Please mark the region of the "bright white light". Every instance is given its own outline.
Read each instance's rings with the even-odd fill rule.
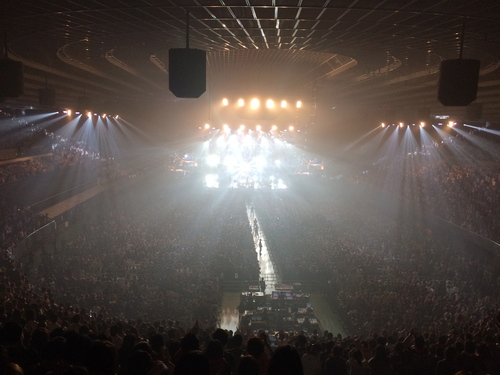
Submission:
[[[92,117],[92,113],[89,111],[88,110],[86,114],[88,118],[91,118]]]
[[[277,126],[276,125],[272,125],[272,126],[271,130],[274,131],[278,130],[277,129]]]
[[[103,119],[106,118],[107,115],[105,114],[106,113],[102,114],[102,117]]]
[[[205,178],[205,183],[208,188],[219,188],[218,176],[216,175],[210,174],[212,175],[207,175]]]
[[[210,128],[210,124],[206,123],[204,126],[205,129],[209,129]]]
[[[452,127],[456,124],[452,121],[449,121],[448,124],[449,127]]]
[[[228,106],[229,102],[228,104],[228,100],[227,98],[223,98],[222,101],[222,105],[224,106]]]
[[[301,108],[302,107],[302,103],[300,100],[296,102],[296,108]]]
[[[257,125],[256,128],[257,131],[261,131],[261,125]]]
[[[385,128],[386,124],[385,126],[385,123],[381,123],[381,127],[384,128]]]
[[[241,97],[240,100],[239,98],[237,104],[239,107],[243,107],[244,105],[244,101]]]
[[[253,98],[250,103],[251,108],[254,109],[255,109],[259,108],[260,104],[260,103],[259,99],[255,98]]]
[[[289,126],[288,130],[291,131],[295,130],[294,129],[294,126],[290,125],[292,126]]]
[[[275,160],[275,165],[279,167],[280,165],[281,167],[281,161],[279,160]]]
[[[399,124],[400,129],[401,128],[403,127],[403,123],[401,121]]]
[[[282,179],[279,179],[278,181],[277,188],[280,189],[286,189],[287,187],[284,183]]]
[[[226,124],[223,125],[223,130],[225,131],[229,131],[229,126]]]
[[[70,116],[72,115],[72,110],[70,109],[67,110],[67,115]]]
[[[244,131],[245,129],[245,125],[243,124],[241,124],[239,128],[240,131]]]
[[[119,115],[117,115],[116,114],[115,119],[119,119]]]
[[[281,103],[281,108],[286,108],[287,106],[287,104],[286,100],[282,100]]]
[[[270,109],[273,108],[274,108],[274,101],[272,99],[268,99],[266,102],[266,107]]]
[[[421,128],[425,127],[425,122],[420,122],[420,127],[423,127]]]

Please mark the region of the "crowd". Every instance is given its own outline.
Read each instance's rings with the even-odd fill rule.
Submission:
[[[500,149],[498,145],[498,136],[482,131],[473,130],[468,133],[450,137],[426,147],[421,147],[415,152],[386,155],[384,159],[363,173],[352,176],[352,180],[358,183],[374,187],[385,194],[394,195],[409,203],[412,208],[426,214],[431,213],[455,224],[494,241],[500,242],[500,220],[495,208],[500,205]]]
[[[195,195],[171,186],[163,186],[159,193],[156,186],[165,184],[165,178],[157,178],[148,188],[142,183],[134,192],[132,200],[129,190],[125,198],[115,193],[98,199],[84,216],[88,217],[81,232],[70,243],[62,245],[46,256],[37,269],[36,276],[37,284],[45,290],[50,290],[52,298],[78,306],[85,306],[95,312],[103,310],[121,317],[135,316],[140,313],[143,318],[158,319],[166,317],[186,323],[195,317],[208,326],[216,325],[221,298],[221,280],[257,279],[259,273],[257,259],[252,255],[253,241],[249,229],[244,204],[238,196],[229,197],[223,202],[217,202],[216,198],[209,195]]]
[[[365,185],[399,195],[405,202],[432,208],[448,219],[474,228],[475,210],[486,209],[486,218],[491,221],[484,234],[492,238],[497,224],[489,215],[497,201],[498,166],[485,164],[480,168],[455,163],[453,159],[431,160],[433,150],[401,159],[402,178],[394,164],[379,166],[353,181],[342,182],[337,185],[299,184],[294,191],[249,196],[240,192],[202,192],[187,179],[173,180],[161,175],[145,177],[124,187],[116,186],[86,204],[81,222],[40,254],[32,254],[30,279],[13,264],[12,253],[25,237],[48,220],[3,199],[0,206],[2,212],[0,272],[0,374],[131,375],[184,374],[305,374],[309,375],[362,374],[412,375],[443,374],[500,374],[500,279],[491,265],[498,257],[454,235],[434,232],[406,212],[389,215],[370,201],[378,196],[359,196],[353,186]],[[217,330],[223,280],[258,280],[259,268],[246,209],[249,202],[256,215],[277,269],[285,281],[317,280],[344,320],[350,336],[344,337],[328,332],[279,332],[276,336],[277,348],[271,347],[268,333]],[[462,200],[460,205],[446,205],[453,198]],[[87,161],[73,158],[71,168]],[[70,158],[79,152],[76,146],[67,152]],[[416,177],[430,183],[413,184]],[[474,200],[465,200],[468,191]]]

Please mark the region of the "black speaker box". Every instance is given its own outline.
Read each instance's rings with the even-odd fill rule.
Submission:
[[[38,90],[39,100],[39,104],[45,106],[55,106],[55,90],[50,88],[41,88]]]
[[[202,50],[183,48],[181,49],[169,49],[169,89],[176,97],[183,98],[199,98],[206,90],[206,52]]]
[[[480,61],[473,59],[452,59],[442,61],[440,65],[440,69],[438,93],[438,99],[444,106],[466,106],[473,102],[477,96],[477,91],[480,65]]]
[[[23,67],[23,64],[24,63],[8,59],[0,60],[0,97],[17,97],[23,94],[24,92]]]

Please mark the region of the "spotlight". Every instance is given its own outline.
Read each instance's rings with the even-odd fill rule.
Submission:
[[[421,128],[425,127],[425,122],[421,121],[423,122],[420,122],[420,126]]]
[[[244,101],[241,97],[240,100],[239,98],[237,104],[239,107],[243,107],[244,105]]]
[[[72,110],[70,109],[67,110],[67,115],[70,116],[72,115]]]
[[[107,115],[104,113],[103,115],[102,113],[102,118],[105,119]]]
[[[449,121],[448,123],[448,127],[452,127],[456,124],[452,121]]]
[[[119,119],[120,118],[118,114],[117,116],[116,114],[115,119]]]
[[[400,129],[401,128],[403,127],[403,123],[401,121],[399,124]]]
[[[281,108],[286,108],[287,106],[287,104],[286,100],[282,100],[281,103]]]
[[[261,131],[261,125],[257,125],[256,128],[257,131]]]
[[[274,108],[274,101],[272,99],[268,99],[266,102],[266,107],[270,109],[273,108]]]
[[[259,99],[255,98],[253,98],[250,103],[251,108],[254,109],[255,109],[259,108],[260,104],[260,103]]]
[[[241,124],[239,128],[239,130],[244,131],[245,129],[245,125]]]
[[[92,117],[92,113],[89,111],[87,111],[86,114],[88,118],[91,118]]]
[[[210,126],[207,122],[204,126],[205,129],[209,129],[210,127]]]
[[[276,131],[277,130],[277,126],[276,125],[272,125],[271,129],[272,131]]]
[[[228,100],[227,98],[223,98],[222,101],[222,105],[224,106],[228,106],[229,102],[228,104]]]
[[[226,123],[225,125],[224,123],[223,128],[224,131],[228,131],[229,129],[229,127]]]
[[[290,125],[292,126],[289,126],[289,130],[292,131],[294,130],[294,126]]]
[[[385,128],[386,124],[385,126],[385,123],[381,123],[381,127],[384,128]]]
[[[302,107],[302,103],[300,100],[296,102],[296,108],[301,108]]]

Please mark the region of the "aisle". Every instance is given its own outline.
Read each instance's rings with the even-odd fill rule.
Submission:
[[[263,230],[257,215],[252,205],[247,204],[246,208],[247,210],[247,214],[253,237],[254,241],[254,245],[260,269],[260,279],[264,278],[266,285],[265,294],[270,294],[274,290],[275,284],[280,282],[278,278],[268,249],[266,237]]]

